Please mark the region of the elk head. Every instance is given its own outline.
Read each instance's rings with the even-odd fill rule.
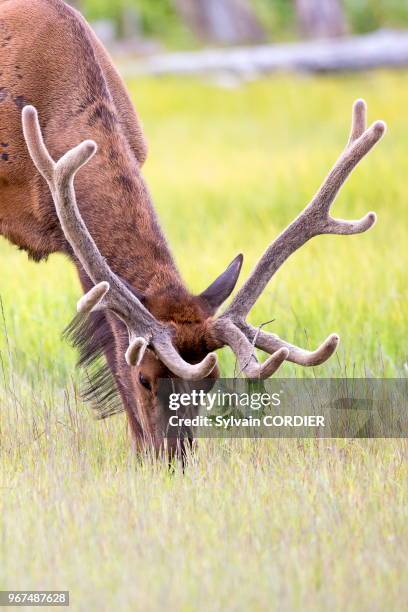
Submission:
[[[304,366],[315,366],[323,363],[334,353],[339,341],[338,335],[332,334],[313,352],[302,349],[249,324],[246,319],[250,311],[277,270],[292,253],[313,237],[320,234],[357,234],[370,229],[376,221],[376,215],[370,212],[361,220],[349,221],[331,218],[330,208],[341,186],[361,159],[373,148],[385,132],[385,123],[378,121],[366,129],[366,105],[360,99],[353,106],[351,134],[346,148],[307,207],[268,247],[230,304],[220,316],[215,317],[215,311],[233,290],[242,264],[241,256],[200,296],[191,299],[189,307],[193,315],[184,323],[177,315],[177,301],[170,306],[166,305],[166,287],[161,300],[151,301],[136,294],[112,271],[86,227],[77,206],[74,185],[75,174],[96,153],[97,145],[92,141],[86,141],[69,151],[56,163],[51,157],[44,143],[35,108],[28,106],[23,109],[23,130],[30,154],[38,170],[47,182],[52,194],[57,214],[66,238],[94,286],[78,303],[78,312],[85,313],[106,310],[122,321],[127,330],[126,364],[133,369],[138,408],[136,419],[144,436],[148,432],[156,448],[160,447],[166,435],[163,425],[166,408],[157,404],[157,380],[168,377],[185,381],[200,381],[218,376],[215,350],[228,345],[236,355],[240,372],[251,378],[267,378],[274,374],[285,360]],[[271,355],[260,364],[255,354],[256,347]]]

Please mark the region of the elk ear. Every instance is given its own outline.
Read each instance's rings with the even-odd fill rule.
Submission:
[[[243,261],[243,255],[239,254],[231,263],[227,268],[199,297],[205,301],[209,306],[215,312],[231,294],[235,287],[240,273]]]

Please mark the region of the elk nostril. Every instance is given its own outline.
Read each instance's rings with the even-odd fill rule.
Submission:
[[[139,375],[139,381],[142,386],[146,389],[150,391],[152,390],[151,384],[150,383],[148,379],[141,373]]]

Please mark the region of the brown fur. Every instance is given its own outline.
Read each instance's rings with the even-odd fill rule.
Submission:
[[[40,260],[55,252],[64,252],[74,259],[60,227],[48,187],[36,170],[29,156],[22,132],[20,111],[27,103],[37,107],[46,146],[55,160],[85,138],[93,138],[98,143],[98,155],[79,172],[75,183],[79,209],[88,229],[110,266],[134,291],[143,295],[144,305],[159,319],[174,325],[174,342],[180,353],[192,362],[197,362],[218,345],[209,330],[208,322],[214,310],[205,300],[190,295],[183,284],[157,220],[148,191],[140,172],[147,150],[140,123],[120,78],[105,51],[79,13],[60,0],[0,0],[0,232],[12,242],[25,250],[33,259]],[[156,429],[158,407],[155,397],[158,378],[170,374],[149,350],[140,368],[129,368],[124,361],[127,339],[123,325],[113,317],[103,317],[85,339],[84,353],[104,351],[127,413],[134,441],[139,445],[149,438],[157,448],[164,438]],[[89,281],[76,261],[83,288],[90,289]],[[145,389],[139,382],[140,371],[149,382],[152,390]]]

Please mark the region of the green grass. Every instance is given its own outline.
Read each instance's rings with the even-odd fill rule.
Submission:
[[[2,266],[1,291],[5,321],[0,339],[1,363],[1,482],[0,588],[70,588],[73,610],[154,610],[343,609],[360,610],[402,609],[407,600],[407,441],[228,441],[202,441],[186,473],[170,473],[163,464],[130,456],[123,416],[97,424],[77,396],[78,376],[74,371],[75,354],[60,340],[60,331],[73,315],[80,290],[74,271],[59,255],[38,266],[27,261],[26,256],[4,242],[0,246]],[[374,209],[379,223],[367,234],[351,237],[317,237],[294,256],[278,273],[250,317],[255,324],[274,318],[270,329],[299,344],[315,346],[330,332],[337,331],[343,339],[337,357],[310,372],[285,363],[281,376],[406,376],[408,231],[405,187],[408,129],[406,73],[399,73],[336,78],[271,77],[229,91],[200,81],[168,79],[133,81],[128,84],[144,123],[151,151],[145,170],[156,206],[183,275],[192,290],[201,291],[240,250],[245,254],[244,278],[268,243],[305,206],[346,142],[352,101],[361,96],[368,100],[370,121],[381,117],[388,123],[389,133],[352,176],[335,204],[334,214],[355,219]],[[221,361],[224,375],[233,373],[234,361],[229,351],[223,350]]]

